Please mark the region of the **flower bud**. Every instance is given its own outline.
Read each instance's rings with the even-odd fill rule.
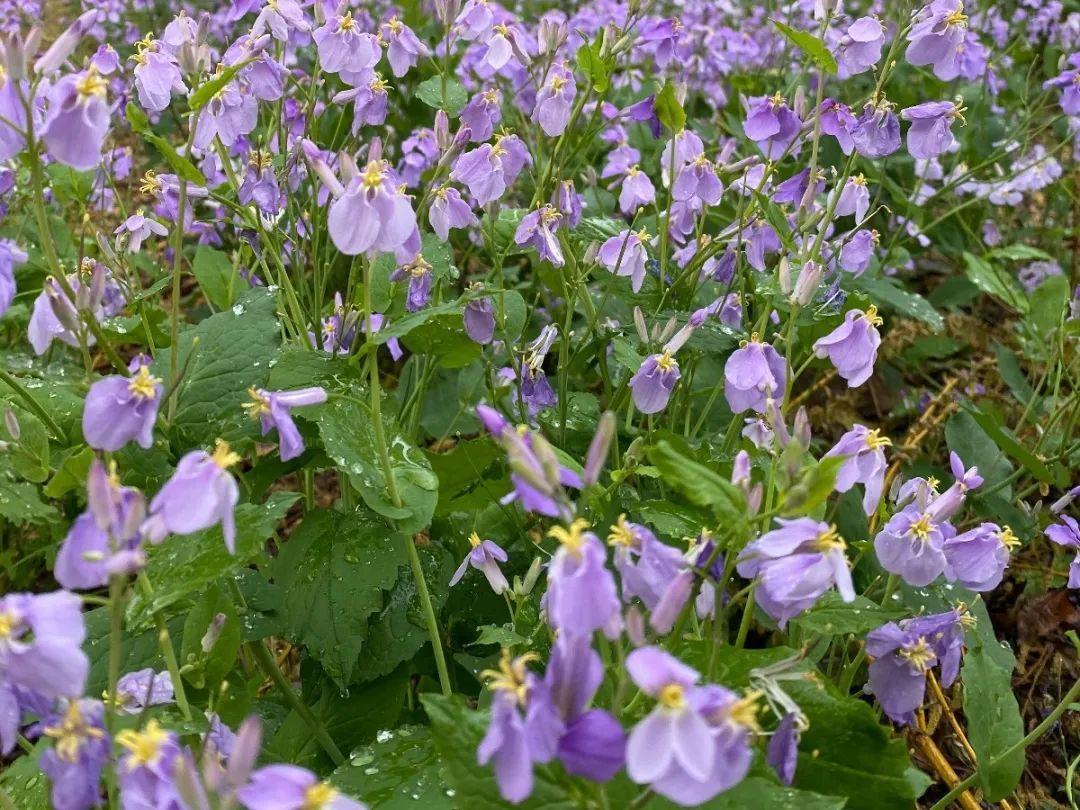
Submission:
[[[204,653],[209,653],[216,643],[221,634],[226,622],[226,615],[223,613],[217,613],[211,621],[206,632],[202,638],[200,644],[201,648]]]
[[[529,595],[533,590],[537,582],[543,567],[540,557],[534,557],[530,566],[526,573],[521,585],[520,595],[525,596]]]
[[[567,35],[567,26],[565,21],[552,19],[549,15],[540,20],[537,36],[539,52],[541,56],[557,51],[566,39]]]
[[[439,149],[444,152],[450,147],[451,139],[449,129],[449,118],[446,112],[440,109],[436,112],[433,129],[436,143]]]
[[[631,605],[626,612],[624,619],[626,632],[632,644],[636,647],[640,647],[645,645],[647,641],[644,617],[637,605]]]
[[[805,451],[809,449],[811,438],[811,425],[808,415],[804,406],[800,406],[795,416],[793,427],[793,436],[800,447]]]
[[[790,295],[792,289],[790,269],[790,263],[787,257],[785,256],[779,260],[777,271],[778,275],[778,283],[781,290],[785,295]]]
[[[52,73],[60,68],[77,47],[87,32],[96,24],[99,12],[95,9],[83,13],[65,30],[61,33],[47,50],[37,60],[34,65],[35,71],[40,74]]]
[[[633,319],[638,336],[642,343],[648,344],[649,340],[649,334],[642,310],[639,306],[635,306],[633,312]]]
[[[799,272],[791,298],[792,303],[802,307],[810,303],[818,289],[823,273],[822,265],[812,261],[807,261]]]
[[[658,633],[662,635],[670,633],[691,595],[694,581],[694,573],[692,569],[687,569],[679,574],[671,581],[653,610],[650,619],[650,626]]]
[[[21,435],[21,427],[17,417],[13,410],[7,409],[4,414],[4,420],[5,426],[10,436],[17,441]]]
[[[596,432],[587,451],[583,477],[583,482],[587,487],[597,483],[617,431],[616,419],[614,413],[610,411],[605,411],[600,418]]]

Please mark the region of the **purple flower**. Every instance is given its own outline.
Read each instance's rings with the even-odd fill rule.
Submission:
[[[1005,569],[1008,565],[1011,549],[1019,545],[1020,541],[1007,526],[1003,528],[993,523],[983,523],[973,529],[945,540],[943,551],[946,559],[945,576],[950,581],[956,581],[969,590],[980,592],[992,590],[1001,582]]]
[[[884,448],[891,446],[891,440],[880,435],[879,429],[870,429],[857,423],[852,429],[844,434],[834,447],[825,454],[824,458],[839,457],[845,458],[837,473],[835,491],[845,493],[858,483],[864,484],[863,508],[867,516],[873,515],[881,499],[887,465]]]
[[[551,202],[564,217],[568,226],[572,228],[576,227],[580,220],[584,203],[584,197],[576,191],[572,180],[560,180],[552,196]]]
[[[165,236],[169,233],[167,228],[152,218],[145,216],[142,210],[138,210],[115,229],[114,234],[118,235],[128,233],[127,251],[136,254],[140,249],[143,242],[151,233],[161,236]]]
[[[407,281],[406,304],[406,310],[410,312],[416,312],[427,306],[431,295],[433,278],[431,265],[423,258],[422,254],[417,254],[411,261],[396,268],[389,276],[389,281],[396,282]]]
[[[846,380],[850,388],[858,387],[867,381],[872,374],[881,337],[875,327],[882,324],[882,319],[877,314],[876,306],[871,305],[865,313],[860,310],[850,310],[846,313],[844,322],[832,332],[813,343],[814,354],[820,358],[828,357],[842,379]]]
[[[199,116],[193,145],[200,149],[210,149],[216,135],[224,146],[230,147],[243,137],[253,131],[258,122],[258,100],[249,87],[235,81],[230,83],[211,99]]]
[[[166,671],[155,673],[153,669],[147,668],[123,675],[117,682],[116,706],[125,714],[138,715],[147,706],[167,705],[174,702],[174,692],[170,674]]]
[[[776,160],[786,153],[798,139],[802,124],[798,116],[788,105],[784,97],[778,92],[770,97],[759,97],[751,100],[743,126],[744,132],[749,139],[754,142],[768,160]]]
[[[41,136],[51,157],[62,163],[78,170],[88,170],[97,166],[101,159],[102,144],[109,129],[110,111],[107,99],[107,82],[93,66],[82,72],[64,76],[47,91],[48,106]]]
[[[169,534],[188,534],[207,529],[221,522],[225,543],[230,552],[234,552],[235,528],[233,511],[239,497],[237,482],[226,470],[240,460],[240,456],[230,450],[229,444],[219,439],[212,454],[199,450],[190,451],[181,458],[174,474],[150,502],[150,514],[142,528],[147,538],[156,543],[161,541]]]
[[[723,186],[717,175],[715,166],[703,154],[699,154],[691,161],[683,165],[678,171],[672,190],[673,199],[678,201],[697,199],[707,205],[714,205],[719,202],[723,191]]]
[[[103,464],[95,458],[88,475],[88,509],[74,521],[58,553],[54,568],[55,579],[65,588],[79,590],[100,587],[108,583],[110,575],[137,573],[145,564],[145,556],[141,547],[140,527],[146,513],[145,498],[137,489],[121,486],[114,474],[107,473]]]
[[[644,231],[625,231],[606,240],[601,246],[597,254],[599,263],[617,276],[631,277],[633,292],[639,292],[645,279],[647,257],[645,246],[651,237]]]
[[[489,726],[477,750],[477,761],[482,766],[492,761],[501,797],[512,803],[522,802],[533,790],[533,763],[550,761],[556,755],[558,742],[564,731],[564,726],[551,701],[546,684],[526,667],[538,657],[530,652],[511,660],[508,650],[503,649],[499,670],[487,670],[480,675],[489,681],[489,688],[493,694]]]
[[[161,112],[169,106],[173,92],[186,94],[187,90],[178,62],[171,54],[164,50],[160,41],[148,38],[136,44],[136,54],[130,58],[135,64],[133,74],[140,104],[149,112]]]
[[[429,222],[434,232],[442,240],[446,242],[449,238],[449,232],[451,228],[464,228],[478,225],[478,220],[467,203],[462,199],[459,191],[451,186],[443,185],[434,193],[429,211]]]
[[[561,135],[568,125],[576,89],[573,74],[565,64],[552,65],[544,84],[537,93],[536,103],[533,113],[533,120],[537,121],[548,136],[553,137]]]
[[[1075,519],[1067,515],[1060,515],[1061,523],[1052,524],[1045,529],[1045,533],[1048,539],[1058,545],[1076,550],[1077,554],[1070,566],[1068,584],[1068,588],[1080,588],[1080,523]]]
[[[282,208],[283,200],[277,181],[271,154],[264,150],[251,150],[244,177],[237,194],[239,202],[244,205],[254,204],[264,213],[270,215],[276,214]]]
[[[870,158],[879,158],[888,156],[900,148],[900,126],[891,104],[883,100],[876,105],[867,104],[849,131],[855,148],[859,155]]]
[[[468,566],[483,572],[493,590],[497,595],[509,590],[509,584],[499,567],[499,563],[504,563],[507,559],[507,553],[497,544],[491,540],[481,540],[478,533],[474,532],[468,537],[472,549],[455,572],[449,584],[453,587],[462,579]]]
[[[953,69],[967,32],[968,18],[963,12],[963,3],[959,0],[934,0],[916,14],[916,21],[907,35],[909,43],[906,53],[907,62],[917,66],[933,65],[933,71],[938,78],[945,80],[953,77]]]
[[[732,692],[717,686],[697,686],[700,674],[657,647],[644,647],[633,651],[627,658],[626,668],[634,682],[643,692],[657,700],[657,706],[631,730],[627,746],[627,773],[634,782],[650,785],[656,793],[685,806],[699,805],[738,783],[748,771],[752,756],[749,744],[750,729],[756,729],[755,708],[753,698],[740,699]]]
[[[899,575],[906,583],[918,587],[927,586],[945,571],[946,561],[943,549],[945,541],[956,532],[948,523],[938,523],[928,514],[913,504],[903,509],[889,520],[875,538],[874,545],[879,561],[884,569],[890,573]]]
[[[467,0],[456,18],[454,27],[457,33],[466,41],[485,40],[492,28],[494,21],[494,14],[489,5],[489,0]]]
[[[419,58],[430,56],[430,51],[411,29],[402,22],[397,15],[393,15],[379,27],[379,38],[387,47],[387,58],[394,76],[399,78],[405,75],[411,67],[415,66]]]
[[[378,40],[375,35],[360,31],[357,21],[353,19],[351,10],[346,10],[344,14],[328,16],[325,24],[313,32],[312,37],[316,45],[321,68],[328,73],[346,72],[355,76],[362,76],[373,68],[381,56],[381,51]]]
[[[838,66],[842,72],[841,77],[846,78],[872,69],[880,59],[885,33],[885,28],[876,16],[864,16],[853,21],[845,30],[835,48]]]
[[[251,34],[257,38],[268,31],[275,39],[283,43],[288,42],[292,30],[303,32],[310,32],[310,25],[306,20],[301,7],[297,0],[273,0],[262,8],[252,26]]]
[[[353,114],[352,132],[356,135],[364,125],[378,126],[384,122],[388,111],[388,86],[378,73],[372,73],[369,78],[359,79],[356,87],[334,94],[333,103],[344,105],[353,102]]]
[[[416,217],[408,198],[397,186],[392,170],[385,161],[370,161],[362,172],[350,180],[343,194],[331,203],[327,220],[330,235],[337,249],[347,255],[397,251],[416,231]]]
[[[750,409],[760,413],[765,413],[767,399],[772,399],[782,403],[785,396],[787,368],[785,361],[770,344],[762,343],[755,332],[746,343],[730,355],[725,365],[725,397],[732,412],[737,413]]]
[[[516,135],[498,136],[494,144],[483,144],[476,149],[463,153],[456,162],[449,177],[467,186],[477,205],[484,205],[502,197],[508,186],[512,184],[524,166],[532,164],[532,159],[524,145]]]
[[[833,526],[808,518],[786,519],[778,518],[780,526],[750,543],[739,555],[737,569],[740,575],[749,579],[760,577],[757,589],[758,604],[783,628],[788,620],[811,608],[825,592],[835,586],[845,602],[854,601],[855,594],[845,553],[846,545]]]
[[[552,627],[567,633],[588,634],[600,629],[612,638],[621,628],[620,604],[614,579],[606,566],[606,549],[594,533],[587,531],[588,523],[582,519],[576,519],[568,527],[556,526],[549,530],[548,535],[555,538],[560,544],[552,559],[548,571],[548,589],[545,595],[545,609]]]
[[[41,723],[42,733],[55,741],[53,747],[42,753],[39,766],[52,782],[51,792],[52,806],[56,810],[87,810],[100,805],[100,778],[103,767],[109,758],[110,744],[104,725],[104,705],[99,701],[84,699],[68,701],[62,713],[44,718]]]
[[[560,267],[565,263],[561,247],[555,233],[559,229],[563,215],[549,203],[524,216],[515,231],[514,240],[517,245],[534,247],[542,261],[548,261],[556,267]]]
[[[978,475],[978,467],[967,469],[959,455],[954,452],[950,452],[950,467],[954,477],[954,483],[944,492],[930,501],[925,511],[937,521],[947,520],[959,511],[966,499],[967,492],[982,485],[984,479]]]
[[[470,140],[481,144],[491,138],[494,133],[494,128],[501,120],[502,95],[497,88],[491,88],[481,93],[477,93],[461,111],[460,118],[462,124],[470,129]]]
[[[841,248],[839,258],[839,263],[841,268],[857,277],[863,273],[869,266],[879,241],[879,235],[876,230],[868,229],[861,229],[854,232]]]
[[[1069,57],[1068,62],[1072,69],[1066,70],[1059,75],[1043,83],[1043,89],[1057,88],[1061,90],[1060,104],[1065,114],[1073,117],[1080,116],[1080,53],[1074,53]]]
[[[16,293],[16,282],[14,276],[15,268],[25,263],[28,257],[27,253],[19,248],[15,242],[9,239],[0,239],[0,315],[4,314],[10,306]]]
[[[470,339],[481,345],[486,345],[492,341],[496,324],[491,300],[487,298],[478,298],[467,301],[463,313],[463,323],[466,333]]]
[[[793,783],[797,762],[798,746],[802,719],[796,712],[789,712],[783,716],[769,741],[766,754],[766,762],[776,771],[777,775],[782,783],[789,786]]]
[[[634,164],[628,168],[622,181],[622,185],[619,197],[619,208],[625,214],[633,214],[640,206],[652,204],[655,200],[655,188],[647,174],[644,173]]]
[[[76,697],[83,694],[90,663],[81,648],[86,635],[79,596],[62,590],[43,594],[10,593],[0,598],[0,684],[26,688],[49,698]]]
[[[327,401],[326,391],[319,386],[291,391],[278,391],[274,392],[252,388],[249,392],[252,401],[244,406],[252,419],[259,419],[263,436],[276,428],[279,434],[279,453],[282,461],[288,461],[304,453],[305,445],[303,439],[292,418],[291,412],[293,408],[321,404]]]
[[[870,202],[870,197],[865,178],[861,173],[849,179],[840,193],[833,212],[838,216],[854,215],[856,223],[861,223],[869,210]]]
[[[126,729],[116,734],[116,742],[126,751],[118,763],[117,772],[123,805],[132,808],[170,808],[182,805],[173,780],[181,748],[177,735],[162,728],[156,719],[151,719],[142,730]]]
[[[673,390],[681,375],[678,363],[668,350],[661,353],[649,355],[629,381],[635,406],[642,414],[653,414],[662,411],[666,406]]]
[[[926,674],[937,662],[937,655],[925,638],[891,622],[871,632],[867,635],[866,650],[873,659],[868,669],[869,678],[866,690],[874,694],[885,713],[895,722],[913,724],[916,710],[922,705],[925,696]]]
[[[645,526],[627,521],[621,514],[616,524],[612,526],[607,542],[615,549],[614,563],[620,577],[623,601],[630,603],[636,597],[651,611],[655,608],[672,582],[686,567],[686,561],[679,550],[662,542]]]
[[[824,99],[818,110],[821,132],[836,139],[841,149],[845,155],[850,155],[854,147],[851,131],[856,126],[856,119],[847,105],[831,99]]]
[[[306,769],[295,765],[278,764],[263,767],[253,772],[249,782],[236,792],[237,800],[248,810],[364,810],[365,805],[344,795]]]
[[[950,150],[956,140],[951,131],[951,124],[956,120],[964,121],[963,116],[964,108],[953,102],[927,102],[902,110],[901,116],[912,123],[907,136],[908,152],[917,159],[930,160]]]
[[[163,391],[162,381],[149,373],[149,357],[140,355],[133,360],[129,367],[133,376],[112,375],[94,383],[87,394],[82,423],[84,438],[91,448],[112,452],[117,451],[131,440],[146,450],[153,445],[153,429]]]

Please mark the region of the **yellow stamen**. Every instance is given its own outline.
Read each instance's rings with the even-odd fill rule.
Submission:
[[[339,793],[328,784],[324,782],[320,782],[307,789],[304,798],[304,802],[301,806],[300,810],[321,810],[327,806]]]
[[[657,697],[658,702],[667,709],[683,709],[686,705],[686,700],[683,686],[676,683],[671,683],[662,687]]]
[[[250,387],[248,391],[251,401],[243,404],[242,407],[247,411],[248,415],[251,419],[257,419],[270,413],[269,398],[262,394],[254,387]]]
[[[76,89],[79,95],[83,99],[88,99],[92,97],[105,97],[107,90],[107,81],[99,75],[95,67],[91,65],[85,72],[83,76],[76,82]]]
[[[144,174],[140,188],[140,192],[146,194],[156,194],[162,190],[162,182],[157,177],[154,171],[149,170]]]
[[[527,664],[539,660],[539,656],[533,652],[527,652],[511,660],[510,649],[503,648],[500,659],[498,670],[485,670],[480,673],[481,679],[487,680],[489,689],[508,692],[513,695],[520,705],[524,706],[527,696],[528,690],[526,681],[528,673]]]
[[[613,525],[607,539],[609,545],[616,546],[632,547],[635,543],[635,534],[628,522],[625,514],[620,514],[615,525]]]
[[[873,449],[877,449],[883,447],[888,447],[892,445],[891,439],[880,435],[880,429],[874,429],[869,431],[866,437],[866,443],[868,448]]]
[[[924,637],[920,637],[915,645],[900,650],[898,655],[908,661],[917,669],[922,672],[927,671],[934,660],[936,656],[932,649],[928,646]]]
[[[129,767],[133,769],[139,766],[151,766],[157,763],[162,754],[161,747],[169,738],[168,733],[161,727],[156,719],[151,719],[143,731],[139,731],[130,729],[119,732],[116,736],[116,741],[128,751],[130,755],[128,762]]]
[[[1011,552],[1021,545],[1021,540],[1016,536],[1011,528],[1005,525],[998,534],[998,539],[1002,542],[1003,546]]]
[[[15,616],[7,612],[0,612],[0,639],[8,638],[12,633],[17,623]]]
[[[569,527],[555,526],[548,530],[547,536],[554,538],[565,548],[575,555],[579,555],[585,542],[584,532],[589,528],[589,524],[586,520],[579,518],[571,523]]]
[[[729,708],[727,714],[732,721],[754,731],[761,731],[757,716],[761,706],[757,704],[763,693],[759,691],[751,691]]]
[[[834,549],[842,550],[846,549],[846,543],[839,534],[836,526],[834,523],[825,531],[819,534],[814,542],[814,549],[820,551],[826,551]]]
[[[356,22],[352,16],[351,10],[348,10],[340,19],[338,25],[338,32],[350,32],[354,30],[356,26]]]
[[[678,369],[678,363],[667,350],[661,354],[655,355],[657,367],[663,371],[668,372]]]
[[[60,758],[69,762],[75,762],[78,758],[80,748],[85,740],[102,738],[105,734],[101,729],[88,725],[82,715],[77,701],[71,701],[68,706],[66,711],[58,726],[49,726],[44,728],[44,735],[57,739],[54,749]]]
[[[929,517],[924,514],[916,521],[910,525],[909,532],[917,539],[924,542],[928,540],[933,528]]]
[[[227,469],[240,461],[242,457],[231,450],[229,445],[224,439],[217,439],[211,458],[220,468]]]
[[[866,311],[864,316],[869,323],[874,326],[879,326],[883,324],[883,319],[877,315],[878,311],[875,305],[870,305]]]
[[[369,189],[374,189],[380,187],[385,177],[384,167],[380,161],[371,161],[366,165],[365,170],[361,176],[361,180],[364,186]]]
[[[156,393],[156,386],[160,384],[162,380],[151,375],[148,366],[144,365],[139,368],[137,373],[130,379],[128,384],[130,393],[142,399],[151,399],[155,397]]]
[[[474,530],[470,535],[468,539],[472,548],[476,548],[481,545],[482,541],[478,534]]]

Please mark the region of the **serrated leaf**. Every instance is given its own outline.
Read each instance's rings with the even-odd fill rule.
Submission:
[[[791,42],[803,51],[814,63],[828,74],[833,75],[837,73],[838,67],[836,60],[819,38],[807,32],[798,31],[785,24],[774,19],[770,19],[774,26]]]
[[[91,464],[96,456],[95,452],[89,447],[81,446],[67,452],[60,463],[55,473],[43,489],[43,493],[50,498],[59,498],[72,491],[81,490],[85,485]]]
[[[448,77],[444,80],[439,76],[433,76],[420,84],[416,90],[416,95],[419,99],[432,108],[444,110],[449,116],[457,116],[468,102],[468,95],[466,90],[460,82],[453,78]]]
[[[58,516],[55,508],[41,500],[38,487],[25,481],[13,481],[5,474],[0,473],[0,517],[15,525],[39,524],[51,521]]]
[[[287,543],[283,544],[270,569],[273,578],[282,591],[282,612],[292,638],[306,645],[311,655],[320,662],[327,674],[343,689],[348,685],[367,635],[368,617],[383,607],[383,591],[394,583],[399,565],[406,563],[404,540],[371,514],[317,510],[309,513]]]
[[[403,726],[379,735],[375,742],[359,748],[351,754],[349,762],[336,769],[328,781],[343,792],[381,810],[403,810],[422,807],[426,810],[447,810],[455,806],[452,791],[448,793],[439,771],[439,762],[429,728],[425,726]]]
[[[601,57],[602,41],[598,39],[590,43],[583,43],[579,48],[576,55],[577,69],[586,76],[597,94],[605,94],[610,87],[610,79],[612,68],[611,60]]]

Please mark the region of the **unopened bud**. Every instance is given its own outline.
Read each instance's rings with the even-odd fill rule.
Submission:
[[[587,487],[597,483],[617,431],[616,419],[614,413],[610,411],[605,411],[599,420],[596,432],[587,451],[583,477],[583,482]]]
[[[217,613],[212,619],[206,632],[201,640],[201,648],[204,653],[209,653],[216,643],[221,634],[226,622],[226,617],[224,613]]]
[[[791,297],[792,303],[802,307],[810,303],[817,291],[823,275],[823,269],[821,265],[812,261],[808,261],[803,266],[796,281]]]
[[[540,557],[534,557],[531,564],[525,575],[521,585],[521,595],[526,596],[532,592],[538,580],[542,570],[542,562]]]
[[[648,344],[649,340],[649,335],[643,312],[639,306],[635,306],[633,312],[633,319],[638,336],[642,343]]]
[[[95,8],[82,14],[65,30],[58,37],[34,64],[35,71],[40,74],[47,74],[58,70],[67,60],[93,25],[97,22],[98,12]]]
[[[449,118],[446,112],[440,109],[436,113],[433,127],[436,143],[439,149],[444,152],[449,148],[452,143],[449,128]]]
[[[625,626],[628,638],[635,647],[640,647],[645,645],[647,640],[644,616],[637,605],[631,605],[625,615]]]
[[[811,442],[811,424],[805,407],[801,406],[796,413],[793,425],[793,435],[795,440],[804,451],[808,450]]]
[[[777,271],[779,286],[784,295],[791,295],[792,287],[789,259],[785,256],[779,260]]]
[[[10,436],[17,441],[21,435],[21,427],[17,417],[13,410],[7,409],[4,414],[4,420],[5,426]]]

